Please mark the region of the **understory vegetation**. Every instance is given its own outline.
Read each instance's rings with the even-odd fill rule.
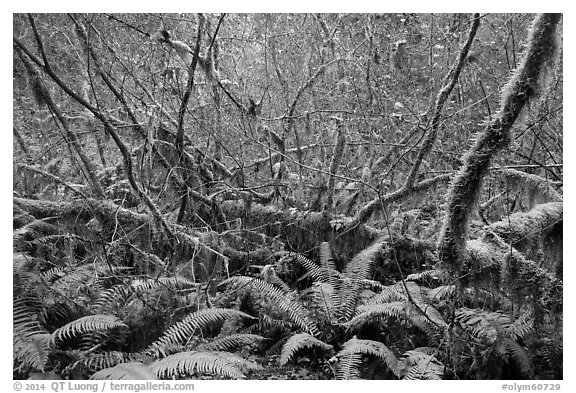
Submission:
[[[563,379],[562,20],[561,15],[397,14],[154,15],[150,14],[14,15],[13,377],[17,379]]]

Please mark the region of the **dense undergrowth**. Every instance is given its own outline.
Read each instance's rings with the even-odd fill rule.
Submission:
[[[64,378],[179,378],[213,375],[224,378],[258,378],[272,372],[276,377],[418,379],[461,378],[562,378],[562,280],[553,273],[559,266],[539,267],[505,241],[521,230],[537,234],[542,246],[559,240],[545,220],[556,220],[552,226],[561,225],[562,204],[553,202],[510,216],[511,227],[498,222],[481,229],[482,235],[468,243],[467,270],[460,282],[453,282],[441,267],[416,271],[392,283],[374,280],[378,265],[394,264],[394,237],[384,236],[350,260],[336,263],[329,242],[319,245],[317,262],[297,253],[285,252],[275,265],[265,265],[259,274],[225,277],[224,269],[209,283],[195,282],[187,271],[167,269],[154,276],[139,273],[118,253],[105,259],[103,254],[85,238],[45,220],[29,218],[21,223],[22,215],[15,215],[14,298],[14,343],[15,379],[51,372]],[[545,253],[543,246],[539,251],[543,261],[554,253]]]
[[[561,15],[531,15],[334,14],[296,15],[19,14],[14,17],[14,42],[13,359],[13,378],[54,379],[561,379],[563,375],[563,216]]]

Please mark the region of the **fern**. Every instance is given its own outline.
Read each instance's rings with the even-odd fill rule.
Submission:
[[[14,295],[29,292],[37,293],[37,290],[42,282],[41,276],[36,270],[35,266],[38,259],[30,257],[28,255],[20,253],[15,253],[13,256],[13,275]]]
[[[345,355],[341,356],[338,362],[336,369],[336,380],[343,380],[360,379],[360,367],[362,363],[362,354],[358,353],[352,353],[354,354]]]
[[[513,340],[517,340],[523,338],[533,331],[533,321],[528,313],[524,313],[515,321],[508,326],[507,326],[505,330],[505,334]]]
[[[137,354],[128,353],[117,351],[108,351],[103,353],[90,353],[84,357],[82,362],[86,368],[92,371],[97,371],[113,367],[123,363],[129,362],[133,360],[137,357]]]
[[[95,380],[157,380],[156,374],[152,371],[150,367],[138,362],[134,362],[132,363],[125,363],[117,365],[113,367],[102,369],[91,376],[90,379]]]
[[[97,313],[111,312],[116,307],[130,299],[133,294],[133,292],[131,288],[125,284],[118,284],[101,292],[99,297],[94,304],[93,311]]]
[[[391,302],[391,301],[408,300],[408,297],[403,283],[400,282],[393,285],[387,286],[383,286],[381,292],[370,298],[367,302],[367,304],[379,304]],[[424,294],[426,293],[426,289],[413,282],[407,281],[405,283],[409,293],[413,299],[421,299]]]
[[[456,285],[442,285],[430,290],[428,293],[428,297],[432,300],[442,300],[450,297],[454,295],[456,289]]]
[[[243,276],[236,276],[224,281],[223,284],[228,283],[234,283],[238,284],[242,287],[246,287],[254,291],[256,291],[269,300],[272,305],[277,308],[291,321],[305,331],[317,337],[320,333],[315,322],[309,317],[307,312],[300,303],[291,299],[279,289],[262,280]]]
[[[275,265],[265,265],[262,270],[259,276],[262,280],[278,288],[285,293],[289,293],[290,289],[288,285],[278,276],[275,270]]]
[[[53,216],[41,219],[37,219],[13,231],[13,244],[15,250],[24,250],[30,248],[30,242],[44,236],[58,234],[60,230],[56,226],[47,222],[48,221],[53,219]]]
[[[435,328],[444,328],[448,326],[438,311],[431,306],[415,300],[418,308],[414,306],[411,302],[405,300],[401,301],[397,301],[381,304],[371,304],[359,307],[357,315],[344,325],[354,330],[369,322],[375,319],[386,317],[408,322],[428,333],[431,326]]]
[[[336,287],[335,298],[333,301],[337,318],[340,321],[348,321],[354,314],[358,303],[360,291],[363,287],[362,282],[370,276],[373,262],[376,257],[381,251],[384,244],[384,240],[379,240],[355,256],[348,264],[344,270],[343,274]]]
[[[157,351],[163,354],[163,348],[170,344],[185,342],[196,332],[208,326],[233,317],[239,317],[253,319],[255,318],[236,309],[214,308],[210,308],[197,311],[189,315],[179,322],[169,328],[158,340],[151,344],[145,352],[150,351]]]
[[[62,267],[54,267],[49,269],[41,274],[42,279],[47,282],[51,282],[64,276],[64,268]]]
[[[76,312],[70,304],[65,302],[63,303],[57,303],[50,307],[43,308],[39,314],[39,320],[46,328],[50,330],[54,330],[59,327],[60,327],[73,320],[76,319]]]
[[[495,343],[501,331],[504,331],[509,325],[509,318],[501,313],[497,312],[489,312],[478,309],[461,308],[456,311],[455,316],[456,321],[460,324],[465,331],[474,337],[491,345]]]
[[[97,272],[93,264],[86,264],[77,267],[52,283],[52,287],[54,290],[67,293],[68,292],[77,293],[78,288],[94,283],[97,278]]]
[[[78,347],[80,350],[84,350],[88,351],[92,350],[95,346],[104,344],[109,337],[107,332],[97,331],[89,331],[91,332],[84,333],[81,338],[81,341]]]
[[[380,282],[375,280],[365,279],[364,280],[360,280],[361,285],[362,283],[362,288],[369,289],[373,291],[375,291],[380,292],[386,288],[387,287]]]
[[[532,322],[527,314],[523,314],[512,323],[508,316],[499,312],[487,312],[482,310],[462,308],[456,311],[456,320],[464,330],[463,332],[468,334],[478,341],[478,345],[484,348],[484,354],[492,352],[499,358],[507,362],[509,357],[513,360],[519,371],[524,375],[531,378],[534,374],[531,359],[524,347],[519,344],[517,340],[523,338],[532,331]]]
[[[406,277],[406,281],[421,281],[430,282],[435,280],[441,283],[446,282],[449,277],[447,272],[443,270],[433,269],[416,273],[410,274]]]
[[[331,284],[323,282],[315,282],[308,288],[302,292],[301,297],[302,301],[306,304],[307,309],[318,319],[322,322],[326,322],[334,325],[338,323],[335,317],[334,312],[335,308],[333,303],[334,299],[334,289]]]
[[[74,248],[77,241],[82,241],[86,242],[90,241],[79,236],[68,234],[54,234],[52,235],[47,235],[39,237],[29,242],[30,245],[35,246],[48,245],[59,246],[66,250],[71,250]]]
[[[351,328],[357,328],[376,318],[388,317],[392,317],[399,319],[406,315],[405,309],[408,305],[408,302],[404,301],[396,301],[388,303],[360,306],[358,310],[358,314],[344,325]]]
[[[281,352],[280,361],[280,366],[282,366],[289,362],[296,352],[304,348],[319,347],[325,350],[329,350],[332,349],[332,346],[306,333],[298,333],[290,337],[284,345]]]
[[[399,362],[398,367],[398,372],[402,379],[407,379],[411,380],[418,379],[442,379],[444,372],[444,365],[436,359],[436,357],[420,350],[410,350],[405,353]]]
[[[398,360],[392,351],[385,345],[377,341],[370,340],[358,339],[355,336],[345,343],[342,350],[336,355],[337,358],[357,354],[361,354],[373,356],[383,361],[386,365],[394,374],[398,376]]]
[[[330,248],[330,246],[328,242],[322,242],[320,245],[320,252],[319,250],[320,258],[320,265],[325,269],[333,271],[336,271],[336,269]]]
[[[311,260],[300,254],[296,254],[294,260],[303,267],[307,272],[301,279],[307,278],[307,276],[311,277],[314,281],[319,282],[330,282],[336,276],[340,273],[328,265],[324,266],[319,266]]]
[[[324,271],[327,277],[327,281],[334,287],[337,285],[340,274],[337,270],[333,259],[331,250],[328,242],[322,242],[320,246],[320,265]]]
[[[24,338],[16,332],[13,337],[13,355],[15,363],[20,363],[20,369],[31,369],[44,372],[45,368],[50,352],[50,333],[33,334]]]
[[[38,315],[42,309],[42,306],[39,300],[36,296],[29,296],[27,297],[21,297],[13,300],[13,323],[14,331],[18,332],[18,334],[25,338],[33,335],[46,333],[46,329],[38,322]]]
[[[52,341],[67,339],[65,338],[70,338],[78,334],[95,331],[103,331],[121,327],[126,327],[128,326],[115,316],[102,314],[95,315],[91,315],[80,318],[67,324],[62,327],[55,330],[52,334]]]
[[[563,345],[562,343],[550,338],[545,338],[543,343],[543,347],[539,350],[538,356],[541,360],[544,366],[554,371],[546,373],[552,379],[562,379],[563,375]]]
[[[265,314],[260,317],[259,322],[249,327],[245,330],[247,333],[258,332],[268,332],[274,329],[278,329],[284,332],[288,332],[298,327],[290,321],[281,320],[272,318]]]
[[[261,343],[263,340],[267,340],[266,338],[258,335],[252,334],[233,334],[227,336],[219,337],[207,343],[200,345],[195,349],[205,351],[230,351],[238,348],[239,347],[246,348],[253,345]]]
[[[184,277],[178,276],[173,277],[159,277],[156,279],[137,279],[131,282],[131,286],[135,291],[140,292],[146,292],[158,287],[159,286],[163,286],[168,288],[189,287],[195,287],[197,284],[189,280]]]
[[[254,363],[229,353],[223,352],[203,352],[191,351],[178,353],[152,363],[150,367],[155,374],[161,378],[172,378],[182,376],[187,376],[197,374],[211,374],[234,379],[245,379],[244,370],[259,369],[259,366]]]
[[[504,343],[506,348],[506,352],[514,361],[518,368],[522,374],[528,377],[533,377],[533,372],[532,361],[530,357],[525,348],[521,346],[518,342],[509,338],[505,338]]]

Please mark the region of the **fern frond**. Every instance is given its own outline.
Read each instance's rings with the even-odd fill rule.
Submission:
[[[33,335],[47,333],[46,329],[38,322],[38,315],[42,308],[42,306],[39,300],[36,296],[29,296],[27,297],[22,297],[13,299],[13,323],[14,331],[25,338]]]
[[[413,299],[414,304],[410,302],[408,307],[406,309],[406,318],[414,325],[426,332],[431,325],[441,329],[445,328],[449,325],[444,320],[439,311],[431,305],[415,299]]]
[[[448,277],[448,273],[443,270],[434,269],[430,269],[432,270],[428,270],[416,273],[410,274],[406,277],[406,281],[417,281],[424,282],[437,281],[441,283],[447,282]]]
[[[507,316],[498,312],[489,312],[479,309],[459,308],[455,313],[455,320],[461,325],[464,330],[477,339],[487,342],[489,344],[495,343],[498,338],[499,334],[504,332],[510,324],[510,322]]]
[[[339,275],[339,272],[335,269],[330,268],[322,266],[319,266],[314,262],[304,256],[300,254],[295,254],[294,260],[306,270],[306,274],[300,279],[302,279],[308,276],[316,282],[325,282],[329,283],[335,277]]]
[[[505,330],[505,334],[513,340],[516,341],[523,338],[529,334],[533,329],[533,321],[528,313],[524,313],[512,323],[508,326],[507,326]]]
[[[349,321],[355,313],[359,298],[360,292],[362,288],[362,281],[368,279],[371,273],[372,265],[377,255],[381,252],[382,248],[385,244],[385,240],[379,240],[356,255],[348,264],[344,270],[341,278],[336,286],[336,295],[333,301],[338,321]]]
[[[442,380],[443,370],[435,366],[433,368],[421,365],[422,364],[416,364],[408,369],[404,375],[402,379],[407,380]]]
[[[369,322],[375,319],[386,317],[408,322],[428,333],[430,325],[439,328],[445,328],[447,325],[438,311],[431,306],[421,302],[415,301],[419,308],[416,308],[409,300],[404,300],[381,304],[371,304],[358,307],[358,314],[344,325],[352,329],[356,329]]]
[[[366,304],[379,304],[388,303],[393,301],[408,300],[406,292],[407,287],[412,299],[422,299],[427,292],[427,288],[420,286],[414,282],[406,281],[406,289],[402,282],[387,286],[382,286],[382,291],[369,299]]]
[[[109,336],[107,332],[97,331],[92,331],[90,332],[84,333],[81,337],[80,343],[78,347],[81,350],[89,351],[97,345],[103,343],[107,340]]]
[[[272,305],[282,311],[284,316],[305,331],[315,336],[319,335],[319,331],[314,321],[309,317],[307,312],[300,303],[291,299],[284,293],[280,290],[272,285],[262,280],[243,276],[235,276],[224,281],[223,284],[230,283],[234,283],[238,284],[242,287],[246,287],[256,291],[269,300]]]
[[[130,362],[134,360],[137,356],[137,354],[121,352],[119,351],[107,351],[102,353],[89,353],[83,358],[82,362],[87,369],[95,372],[101,370],[114,367],[120,364]]]
[[[339,358],[336,369],[336,380],[347,380],[360,379],[360,367],[362,363],[362,354],[358,353],[353,353],[355,354],[344,355]]]
[[[239,317],[253,319],[255,318],[236,309],[216,308],[210,308],[197,311],[189,315],[182,320],[169,328],[160,338],[150,345],[146,351],[158,351],[162,353],[165,346],[169,344],[181,343],[187,340],[197,331],[199,331],[206,327],[233,317]]]
[[[403,379],[408,379],[412,380],[416,379],[420,380],[425,379],[442,379],[444,372],[444,365],[432,355],[416,350],[410,350],[405,353],[399,362],[398,370]]]
[[[89,315],[78,319],[69,323],[62,327],[55,330],[52,334],[52,341],[67,339],[65,338],[70,338],[78,334],[95,331],[104,331],[121,327],[128,327],[120,319],[112,315],[98,314],[96,315]]]
[[[33,334],[24,338],[16,332],[13,337],[13,358],[16,363],[20,362],[22,367],[44,372],[50,351],[50,333]]]
[[[300,298],[306,306],[307,310],[318,318],[323,319],[333,324],[337,323],[333,314],[334,310],[333,300],[334,298],[334,290],[331,284],[324,282],[314,282],[310,287],[301,292]]]
[[[35,246],[44,245],[56,245],[54,246],[60,245],[65,248],[72,249],[77,239],[81,240],[85,240],[83,238],[68,234],[64,233],[55,234],[42,236],[35,239],[28,243]]]
[[[58,291],[62,291],[66,293],[76,290],[83,285],[88,285],[94,282],[97,278],[97,272],[92,264],[86,264],[77,267],[52,283],[53,288]]]
[[[373,280],[367,279],[363,279],[365,280],[360,280],[360,284],[361,283],[363,288],[372,290],[380,292],[386,288],[386,286],[381,283],[381,282]]]
[[[37,219],[13,231],[13,244],[15,250],[22,250],[27,248],[29,243],[34,240],[47,235],[51,235],[59,233],[59,229],[54,225],[46,222],[53,219],[53,216],[41,219]]]
[[[335,357],[341,357],[346,355],[363,354],[373,356],[383,361],[394,374],[398,376],[398,360],[392,351],[387,346],[380,342],[372,340],[358,339],[354,336],[353,338],[344,343],[343,348]]]
[[[456,289],[455,285],[442,285],[430,290],[429,291],[427,295],[428,298],[433,301],[442,300],[449,297],[454,295]]]
[[[152,371],[150,367],[138,362],[134,362],[132,363],[127,363],[119,364],[113,367],[103,369],[93,374],[89,379],[96,380],[157,380],[156,374]]]
[[[307,333],[298,333],[290,337],[284,345],[281,352],[280,361],[280,366],[282,366],[289,362],[296,353],[298,351],[304,348],[319,347],[325,350],[329,350],[332,349],[332,346],[312,336]]]
[[[47,282],[51,282],[59,278],[63,277],[64,273],[64,268],[62,267],[54,267],[49,269],[41,274],[42,279]]]
[[[506,351],[511,357],[518,368],[523,375],[529,377],[533,376],[533,371],[532,362],[530,356],[524,347],[523,347],[516,341],[512,339],[507,338],[505,339]]]
[[[358,310],[358,314],[344,325],[353,328],[357,328],[376,318],[387,317],[393,317],[397,319],[401,319],[406,314],[405,309],[408,303],[405,301],[397,301],[388,303],[360,306]]]
[[[320,254],[320,266],[330,271],[336,271],[335,263],[334,262],[331,251],[329,242],[322,242],[320,245],[319,256]]]
[[[245,330],[246,333],[257,332],[263,332],[267,333],[274,329],[279,329],[284,332],[288,332],[298,327],[293,322],[271,318],[271,317],[265,314],[261,316],[261,317],[258,323],[252,325]]]
[[[262,280],[278,288],[282,291],[287,294],[291,291],[290,287],[277,275],[274,265],[265,265],[262,270],[259,276]]]
[[[38,284],[42,283],[42,279],[40,275],[37,271],[36,263],[39,258],[34,258],[22,253],[13,253],[13,275],[14,295],[29,292],[32,288],[32,292],[36,293],[36,289]]]
[[[242,371],[260,368],[254,363],[229,353],[215,352],[203,352],[191,351],[178,353],[152,363],[150,367],[155,374],[160,378],[170,378],[198,374],[211,374],[234,379],[242,379],[246,377]]]
[[[358,253],[346,266],[343,273],[348,276],[358,281],[366,279],[370,276],[373,262],[377,255],[379,255],[386,243],[385,240],[381,239],[376,241],[370,246]]]
[[[184,277],[178,276],[173,277],[159,277],[156,279],[137,279],[132,281],[131,286],[135,291],[142,292],[146,292],[158,287],[159,286],[163,286],[169,288],[179,288],[181,287],[186,288],[195,287],[197,284],[190,280]]]
[[[233,334],[227,336],[219,337],[207,343],[199,345],[195,350],[202,351],[229,351],[234,350],[240,347],[244,349],[253,345],[258,344],[268,339],[259,335],[251,334]]]
[[[39,320],[48,330],[53,330],[64,325],[72,320],[76,319],[76,312],[73,308],[69,303],[57,303],[48,308],[43,308],[39,314]]]
[[[562,342],[558,342],[552,339],[548,338],[543,340],[544,347],[539,351],[539,354],[542,358],[543,363],[545,364],[550,371],[547,373],[554,379],[562,379],[563,375],[563,346]]]
[[[128,285],[124,284],[118,284],[101,292],[99,297],[94,304],[93,309],[94,312],[99,313],[110,312],[114,310],[114,308],[124,303],[133,295],[133,291]]]

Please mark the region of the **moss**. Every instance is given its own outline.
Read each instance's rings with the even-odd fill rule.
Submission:
[[[500,279],[501,258],[502,252],[496,247],[490,243],[479,240],[473,240],[466,243],[465,270],[469,274],[465,279],[477,286],[497,287],[499,283]]]
[[[512,169],[506,169],[502,171],[502,173],[513,188],[517,190],[523,190],[526,194],[530,208],[534,207],[533,205],[537,203],[562,201],[562,196],[551,184],[550,180],[539,176]]]
[[[521,212],[515,213],[497,222],[490,225],[487,229],[496,233],[505,239],[514,243],[526,240],[536,239],[544,236],[549,231],[553,229],[555,225],[563,220],[563,206],[562,202],[551,202],[551,203],[539,205],[528,212]]]
[[[495,117],[477,137],[473,145],[463,158],[464,163],[452,183],[447,196],[447,214],[439,241],[439,254],[441,261],[457,272],[461,269],[464,261],[464,250],[468,227],[469,216],[481,190],[482,180],[487,172],[493,156],[508,145],[511,138],[511,128],[528,100],[538,88],[539,77],[546,72],[545,67],[549,61],[553,60],[557,51],[555,40],[556,27],[561,16],[556,14],[543,14],[536,17],[531,29],[528,49],[515,73],[503,90],[500,111]]]

